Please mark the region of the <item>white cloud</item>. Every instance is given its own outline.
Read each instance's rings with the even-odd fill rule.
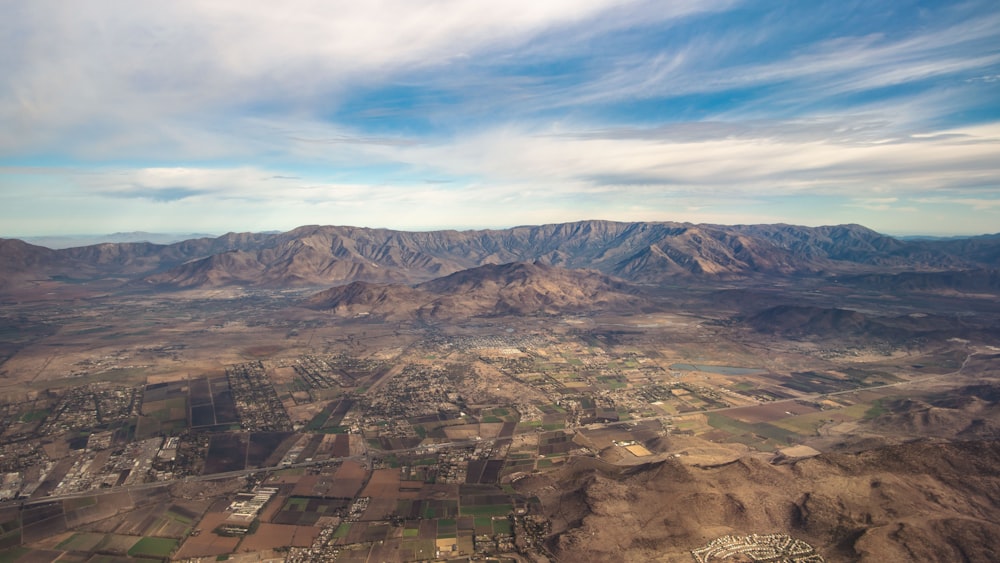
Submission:
[[[862,213],[895,210],[947,200],[995,219],[994,194],[1000,182],[1000,125],[941,126],[955,116],[994,106],[1000,13],[958,5],[933,11],[937,18],[879,33],[869,30],[778,48],[791,25],[817,29],[843,9],[830,2],[808,23],[767,16],[748,26],[723,13],[736,1],[567,0],[498,2],[381,0],[371,2],[230,0],[160,2],[35,0],[9,3],[0,22],[0,158],[75,163],[55,170],[0,170],[0,195],[23,211],[26,205],[15,193],[27,177],[34,194],[65,202],[96,198],[113,214],[152,208],[178,218],[207,216],[203,209],[223,205],[238,217],[294,223],[349,220],[352,224],[434,226],[544,222],[602,216],[626,219],[742,220],[788,220],[773,198],[837,198],[815,214],[845,209]],[[617,113],[592,109],[620,103],[756,89],[767,91],[732,103],[707,104],[688,122],[645,116],[623,104]],[[393,126],[395,106],[365,106],[369,119],[389,126],[367,128],[364,120],[337,119],[346,99],[393,87],[428,92],[403,110],[427,126]],[[769,56],[748,61],[741,52],[769,45]],[[882,98],[864,93],[901,85],[901,92]]]
[[[927,138],[870,144],[803,141],[794,133],[785,141],[770,128],[766,137],[723,138],[704,141],[539,134],[508,127],[461,137],[439,145],[360,144],[357,152],[372,161],[408,162],[410,181],[340,182],[314,175],[260,167],[210,168],[184,167],[126,168],[64,174],[83,193],[111,200],[134,200],[197,205],[210,209],[250,205],[313,206],[365,209],[378,224],[391,224],[416,208],[426,211],[421,219],[440,226],[457,219],[488,224],[490,215],[518,212],[518,216],[592,218],[611,211],[619,218],[664,218],[677,213],[703,218],[728,216],[723,209],[762,209],[768,201],[784,197],[817,198],[832,197],[859,209],[888,210],[937,201],[938,194],[948,193],[946,200],[988,210],[998,204],[991,197],[1000,183],[1000,124],[938,133]],[[452,182],[438,183],[416,179],[438,177],[463,178]],[[8,173],[26,174],[21,168]]]
[[[16,3],[4,16],[0,31],[0,69],[9,88],[0,92],[0,122],[7,124],[0,138],[0,151],[13,153],[63,140],[82,142],[85,135],[125,137],[105,148],[109,154],[128,145],[130,135],[152,145],[147,137],[166,136],[168,146],[178,130],[184,137],[201,126],[210,137],[213,121],[237,111],[279,105],[282,118],[315,114],[336,106],[340,98],[357,87],[383,83],[395,74],[423,67],[444,69],[464,57],[523,46],[537,36],[585,22],[590,33],[643,21],[668,19],[712,8],[726,2],[675,2],[666,7],[635,9],[639,0],[570,0],[493,2],[384,0],[368,2],[290,0],[278,4],[264,0],[235,0],[144,2],[109,0],[70,3],[54,0]]]
[[[767,129],[766,136],[698,140],[662,138],[627,138],[614,133],[603,139],[597,133],[577,136],[540,134],[508,127],[456,139],[447,145],[403,147],[393,150],[394,158],[449,174],[477,177],[510,183],[544,185],[551,190],[561,190],[593,196],[602,192],[707,193],[711,192],[788,194],[808,191],[816,195],[830,195],[895,197],[899,194],[920,194],[939,189],[989,190],[1000,184],[1000,125],[942,132],[929,139],[898,139],[890,143],[833,142],[818,140],[804,141],[792,125],[786,125],[789,138],[782,138],[779,127]]]

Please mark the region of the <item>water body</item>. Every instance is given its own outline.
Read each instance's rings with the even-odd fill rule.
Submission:
[[[698,371],[722,375],[738,376],[743,375],[751,375],[767,373],[767,370],[755,368],[750,368],[727,366],[721,366],[700,364],[678,363],[669,366],[670,369],[682,371]]]

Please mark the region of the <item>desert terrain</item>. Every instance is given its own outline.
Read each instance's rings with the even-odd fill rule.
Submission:
[[[593,222],[478,232],[401,233],[338,227],[306,227],[278,235],[234,234],[165,245],[126,243],[56,250],[1,240],[4,278],[0,295],[0,396],[2,400],[0,556],[9,561],[229,560],[348,561],[484,560],[515,561],[995,561],[1000,551],[1000,283],[994,269],[1000,242],[908,243],[852,226],[814,229],[773,226],[738,227]]]

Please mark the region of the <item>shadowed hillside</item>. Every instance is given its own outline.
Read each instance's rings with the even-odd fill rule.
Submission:
[[[785,225],[725,226],[667,222],[625,223],[606,221],[584,221],[572,223],[517,227],[501,230],[412,232],[337,226],[306,226],[282,233],[232,233],[215,238],[199,238],[166,245],[138,242],[101,244],[54,251],[40,247],[0,248],[0,263],[7,278],[14,272],[27,272],[40,279],[74,268],[80,276],[132,279],[135,287],[174,289],[244,285],[264,287],[315,286],[364,281],[378,283],[418,283],[482,265],[532,261],[572,269],[586,268],[640,283],[708,276],[719,279],[770,276],[887,274],[994,268],[1000,249],[1000,237],[940,241],[895,239],[856,225],[804,227]],[[244,252],[245,256],[216,257],[235,251]],[[874,279],[867,281],[859,279],[857,283],[884,283]],[[977,288],[984,282],[968,282]]]
[[[308,307],[329,310],[340,315],[371,315],[394,319],[414,316],[437,320],[483,316],[558,314],[612,309],[622,311],[634,310],[643,304],[643,300],[628,293],[629,287],[624,283],[595,272],[565,269],[537,263],[513,263],[500,265],[488,265],[461,271],[411,287],[400,285],[381,285],[358,282],[330,289],[315,295],[306,302]]]
[[[550,547],[561,561],[686,561],[690,550],[720,535],[783,532],[810,543],[829,561],[913,562],[924,561],[994,562],[1000,546],[1000,479],[994,470],[1000,463],[1000,444],[994,441],[947,443],[921,442],[890,446],[855,454],[827,454],[777,467],[752,456],[712,467],[687,466],[674,459],[616,475],[574,464],[552,477],[526,480],[518,486],[528,492],[553,487],[543,502],[555,525]]]

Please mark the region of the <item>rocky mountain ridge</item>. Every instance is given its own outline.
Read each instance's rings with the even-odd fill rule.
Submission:
[[[623,282],[593,271],[564,269],[539,263],[520,263],[488,265],[464,270],[411,287],[400,284],[377,284],[358,282],[332,288],[312,296],[306,303],[310,308],[329,311],[341,316],[369,316],[396,319],[417,317],[426,320],[481,316],[557,314],[608,309],[619,311],[634,310],[644,304],[643,299],[631,294],[630,287]]]
[[[39,279],[67,273],[80,279],[120,278],[136,287],[179,289],[233,285],[271,287],[344,285],[358,280],[373,283],[418,283],[478,266],[518,262],[533,262],[573,269],[585,268],[639,283],[656,283],[666,279],[703,276],[724,277],[819,275],[850,275],[995,269],[1000,252],[1000,236],[941,241],[902,241],[857,225],[806,227],[787,225],[747,225],[729,226],[667,222],[582,221],[496,230],[412,232],[343,226],[303,226],[284,233],[231,233],[215,238],[199,238],[166,245],[147,243],[110,243],[56,250],[7,239],[0,244],[0,263],[6,284],[32,277]]]
[[[555,523],[549,549],[562,561],[687,561],[690,550],[717,536],[748,531],[784,530],[812,544],[829,561],[995,561],[994,540],[1000,529],[995,517],[998,494],[996,469],[1000,447],[996,441],[946,442],[924,440],[856,453],[830,453],[784,465],[773,465],[751,456],[715,466],[690,466],[674,459],[614,473],[596,471],[579,460],[551,477],[525,479],[518,483],[519,490],[540,494]],[[697,510],[664,511],[664,507],[697,507]]]

